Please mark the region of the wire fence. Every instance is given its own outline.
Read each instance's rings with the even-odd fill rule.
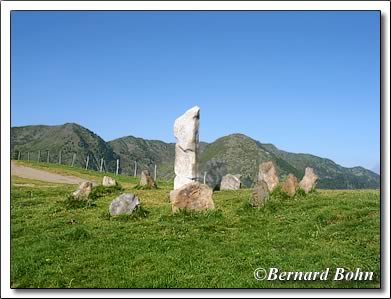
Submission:
[[[29,161],[41,163],[49,163],[81,168],[87,170],[92,170],[119,175],[131,176],[136,177],[140,176],[143,170],[148,170],[150,175],[155,179],[168,180],[175,178],[174,169],[168,172],[167,167],[163,167],[159,170],[157,162],[150,160],[138,160],[128,159],[112,158],[98,157],[91,152],[85,153],[61,150],[57,151],[42,150],[26,151],[21,151],[17,150],[12,152],[12,159],[17,160]],[[213,186],[219,185],[223,176],[228,173],[224,162],[212,159],[206,163],[206,166],[197,174],[197,181]],[[255,169],[255,175],[242,176],[242,185],[251,186],[256,182],[258,174],[258,166]]]
[[[156,163],[147,163],[149,164],[142,163],[136,160],[128,160],[125,162],[121,163],[121,159],[106,159],[103,157],[96,157],[93,153],[83,154],[75,152],[68,152],[60,151],[56,152],[45,150],[39,150],[37,151],[14,151],[11,156],[13,160],[19,160],[43,163],[49,163],[82,168],[86,170],[93,170],[101,172],[112,173],[116,175],[139,176],[143,170],[148,170],[151,176],[156,180],[158,177],[158,167]]]

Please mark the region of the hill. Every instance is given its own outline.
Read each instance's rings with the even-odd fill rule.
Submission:
[[[77,153],[76,165],[85,166],[85,156],[90,155],[92,169],[99,169],[99,158],[104,158],[106,171],[115,172],[116,158],[120,158],[120,172],[124,174],[133,175],[136,160],[138,173],[143,169],[148,169],[153,173],[155,163],[158,168],[158,176],[162,179],[173,179],[174,175],[175,144],[156,140],[148,140],[131,136],[123,137],[107,142],[94,133],[76,124],[66,124],[61,126],[31,126],[11,128],[11,150],[15,159],[18,151],[23,151],[22,159],[26,160],[26,152],[31,151],[30,160],[36,160],[38,151],[41,150],[41,161],[46,161],[46,151],[50,150],[50,161],[57,162],[60,149],[62,153],[62,164],[71,164],[73,153]],[[218,184],[222,176],[229,173],[242,175],[242,181],[245,186],[250,186],[256,181],[259,163],[270,160],[274,161],[277,167],[282,180],[287,174],[292,173],[300,179],[304,173],[305,167],[313,167],[320,178],[318,184],[318,188],[339,189],[349,189],[380,188],[380,175],[361,167],[345,168],[328,159],[308,154],[286,152],[277,148],[271,144],[264,144],[243,134],[232,134],[220,138],[211,143],[200,142],[200,154],[199,177],[202,181],[204,172],[208,173],[205,180],[212,186]]]
[[[291,172],[300,179],[304,175],[305,167],[313,167],[320,178],[318,184],[318,188],[342,189],[379,188],[380,182],[380,176],[373,172],[361,167],[346,168],[339,165],[329,159],[323,158],[308,154],[301,154],[291,153],[280,150],[271,144],[263,144],[242,134],[233,134],[220,138],[206,147],[201,159],[201,171],[206,171],[213,174],[208,178],[212,182],[219,180],[219,174],[232,173],[242,174],[242,179],[245,185],[250,185],[256,180],[258,171],[258,165],[262,162],[270,160],[274,161],[278,168],[279,174],[282,179]]]
[[[120,138],[107,142],[121,158],[122,171],[126,173],[133,174],[136,160],[138,164],[138,174],[141,169],[149,169],[152,174],[152,172],[156,163],[159,167],[159,177],[168,178],[173,177],[173,168],[175,156],[175,143],[167,143],[157,140],[147,140],[131,136]]]
[[[113,150],[109,144],[96,134],[89,130],[75,123],[67,123],[63,125],[53,126],[48,126],[44,125],[16,127],[11,128],[11,150],[13,158],[17,158],[19,152],[21,152],[22,159],[27,160],[27,154],[29,151],[29,159],[37,161],[40,157],[40,161],[48,162],[48,150],[49,152],[49,161],[53,163],[58,163],[61,150],[61,163],[69,165],[72,163],[74,153],[76,154],[76,158],[73,164],[85,167],[87,156],[89,156],[89,168],[94,169],[99,169],[101,157],[105,160],[105,168],[111,170],[115,168],[116,161],[119,157]]]

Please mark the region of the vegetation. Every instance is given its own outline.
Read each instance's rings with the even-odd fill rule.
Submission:
[[[56,184],[12,177],[11,200],[11,287],[16,288],[304,288],[378,288],[380,284],[380,199],[379,190],[319,190],[306,195],[300,193],[293,199],[284,198],[278,191],[274,192],[263,209],[253,209],[247,204],[251,193],[250,189],[214,192],[213,197],[217,209],[202,213],[183,211],[172,215],[169,200],[172,183],[158,182],[159,190],[134,190],[138,179],[119,175],[116,179],[125,190],[119,192],[131,192],[140,198],[142,204],[135,214],[112,218],[108,212],[109,203],[117,196],[115,189],[113,193],[99,192],[94,205],[75,207],[66,206],[67,195],[74,191],[77,186]],[[292,281],[284,282],[255,280],[253,272],[260,267],[265,268],[276,267],[284,271],[321,271],[329,267],[332,272],[338,266],[352,271],[357,268],[375,272],[374,281]],[[48,165],[58,173],[87,176],[98,182],[104,174],[57,165]],[[36,163],[35,166],[43,168],[47,166]]]
[[[31,126],[11,128],[11,149],[14,159],[17,159],[18,151],[22,152],[22,160],[27,160],[27,152],[30,151],[30,160],[38,161],[38,151],[41,151],[40,161],[47,161],[47,150],[50,150],[50,162],[59,162],[59,152],[62,151],[62,163],[68,165],[72,164],[73,154],[77,153],[75,164],[81,167],[85,167],[87,154],[90,158],[88,168],[97,170],[100,166],[100,159],[105,158],[104,170],[115,173],[116,167],[116,159],[120,159],[120,173],[132,175],[134,171],[134,161],[138,161],[138,173],[144,169],[148,169],[152,174],[156,163],[158,167],[158,177],[165,180],[173,180],[174,174],[175,144],[154,140],[147,140],[129,136],[106,142],[94,133],[76,124],[67,124],[60,126]],[[248,187],[252,186],[256,180],[259,162],[273,160],[277,166],[281,179],[291,173],[300,179],[304,174],[305,167],[312,167],[319,176],[318,187],[328,189],[351,189],[380,188],[380,176],[361,167],[347,168],[341,166],[328,159],[322,158],[307,154],[300,154],[290,153],[277,149],[273,144],[263,144],[243,134],[232,134],[218,139],[210,144],[200,141],[200,178],[207,171],[207,183],[213,187],[220,181],[222,176],[228,173],[235,174],[241,174],[243,184]]]
[[[31,126],[15,127],[11,128],[11,151],[14,159],[18,159],[18,152],[21,151],[21,160],[32,160],[37,161],[39,159],[44,162],[48,161],[52,163],[57,163],[60,159],[60,150],[61,152],[61,164],[72,165],[73,155],[76,154],[74,165],[85,167],[87,156],[89,156],[89,169],[93,169],[98,170],[100,166],[100,160],[102,157],[105,161],[104,169],[115,172],[116,160],[120,157],[112,150],[111,146],[95,133],[75,123],[67,123],[67,124],[56,126]],[[28,158],[28,151],[30,153]],[[48,157],[48,151],[50,152]]]

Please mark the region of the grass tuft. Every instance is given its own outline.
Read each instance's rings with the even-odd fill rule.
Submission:
[[[118,185],[106,187],[102,185],[97,185],[99,186],[94,187],[89,195],[89,199],[93,200],[97,200],[98,198],[113,194],[116,194],[124,190],[124,189],[120,184],[116,184]]]

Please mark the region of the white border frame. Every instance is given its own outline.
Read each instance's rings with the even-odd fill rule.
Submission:
[[[110,1],[93,2],[85,1],[54,2],[38,1],[1,1],[1,8],[1,242],[1,297],[13,298],[20,297],[40,298],[55,297],[61,298],[68,297],[72,298],[105,297],[127,297],[131,296],[146,297],[163,297],[174,298],[187,296],[192,297],[258,297],[258,296],[304,298],[323,297],[350,297],[361,298],[378,297],[390,298],[390,292],[390,191],[389,185],[390,171],[390,38],[390,6],[388,1],[322,1],[318,2],[310,1],[207,1],[138,1],[132,2]],[[381,10],[382,19],[382,107],[382,170],[382,290],[285,290],[207,290],[118,290],[101,290],[97,289],[85,290],[10,290],[10,158],[9,146],[10,142],[10,10]]]

